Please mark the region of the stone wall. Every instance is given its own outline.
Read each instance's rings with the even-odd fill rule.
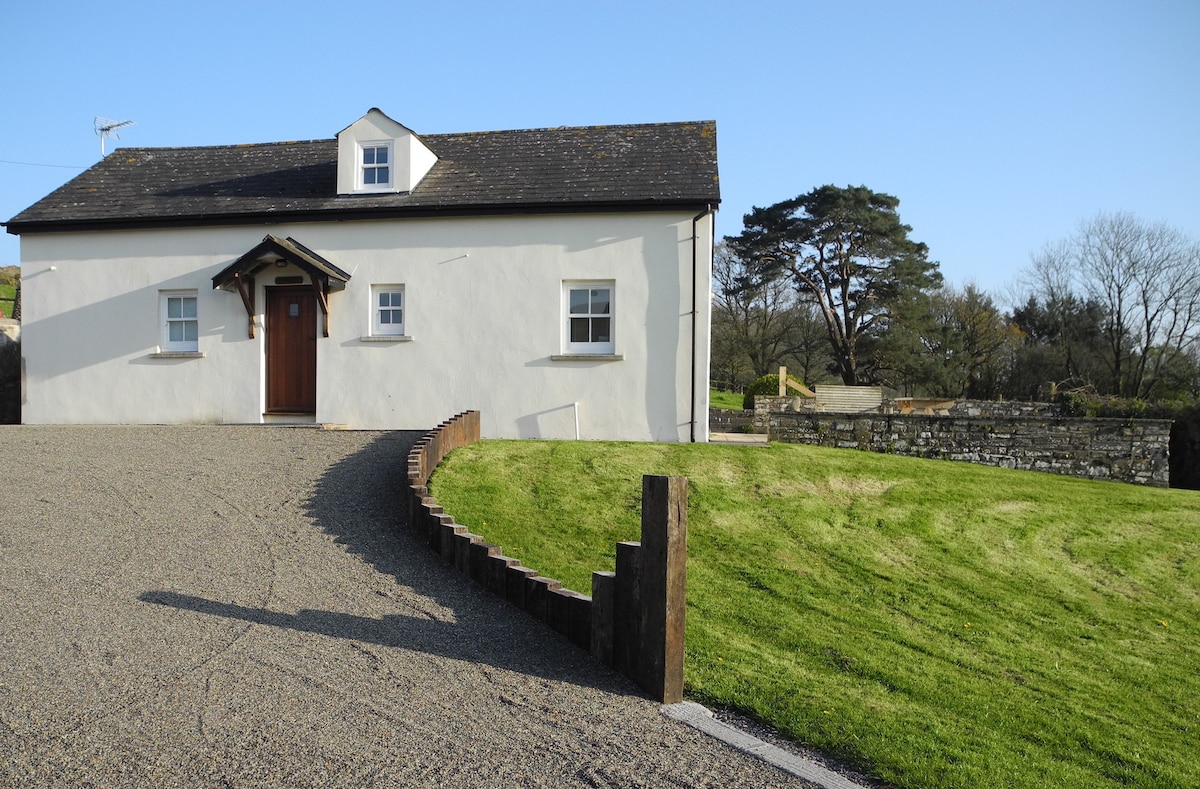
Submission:
[[[949,411],[951,417],[980,417],[992,419],[1003,418],[1052,417],[1063,416],[1061,407],[1055,403],[1022,402],[1010,401],[988,401],[958,400]]]
[[[0,319],[0,424],[19,424],[21,420],[21,364],[20,323],[11,319]]]
[[[716,409],[709,407],[709,431],[713,433],[737,433],[746,432],[746,428],[752,428],[754,421],[754,412],[747,410],[730,410]]]
[[[769,416],[769,434],[772,441],[849,448],[927,458],[953,460],[1017,469],[1041,471],[1084,478],[1112,480],[1167,488],[1170,482],[1169,453],[1171,421],[1068,418],[1032,414],[1023,417],[939,416],[888,414],[846,415],[774,411]]]
[[[753,432],[760,434],[769,434],[770,419],[773,414],[784,412],[802,412],[807,413],[808,409],[801,410],[794,401],[801,398],[783,397],[773,397],[756,395],[754,399],[753,420]]]

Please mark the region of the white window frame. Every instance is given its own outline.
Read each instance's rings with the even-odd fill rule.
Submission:
[[[385,337],[399,339],[407,336],[405,332],[408,305],[405,287],[403,284],[372,284],[371,289],[371,337]],[[385,306],[381,304],[380,299],[385,293],[392,297],[399,296],[399,306],[390,305]],[[389,318],[394,318],[397,311],[401,314],[399,324],[391,320],[384,322],[384,311],[389,312]]]
[[[376,191],[391,191],[396,180],[396,166],[394,144],[392,140],[360,141],[357,146],[357,187],[359,191],[369,192]],[[387,160],[386,165],[369,164],[364,161],[368,150],[375,151],[380,149],[386,150]],[[367,183],[366,174],[368,170],[375,170],[382,166],[387,166],[388,178],[383,182]]]
[[[159,307],[160,311],[160,350],[169,353],[197,353],[199,349],[199,327],[198,290],[172,290],[160,291]],[[181,299],[178,314],[174,316],[171,303],[173,299]],[[179,327],[181,338],[172,339],[172,327]],[[191,300],[192,315],[187,315],[187,304],[185,300]],[[188,324],[192,325],[191,339],[188,338]]]
[[[616,291],[615,280],[570,280],[562,282],[562,350],[565,355],[609,356],[616,355]],[[572,312],[572,291],[589,290],[589,303],[594,291],[608,290],[607,313],[591,312],[589,304],[587,312]],[[590,332],[593,327],[592,320],[608,319],[608,339],[604,341],[582,341],[572,340],[572,320],[586,320]]]

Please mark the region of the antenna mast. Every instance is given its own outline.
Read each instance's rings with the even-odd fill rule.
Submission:
[[[94,128],[95,132],[101,139],[101,149],[102,157],[106,155],[105,146],[105,140],[111,138],[120,139],[115,130],[135,124],[134,120],[128,120],[118,121],[98,116],[94,120]]]

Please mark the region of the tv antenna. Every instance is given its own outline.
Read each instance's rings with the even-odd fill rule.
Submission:
[[[120,139],[117,130],[134,124],[134,120],[128,120],[118,121],[98,116],[94,120],[94,126],[95,132],[101,139],[101,147],[102,157],[106,155],[105,148],[105,140],[111,138]]]

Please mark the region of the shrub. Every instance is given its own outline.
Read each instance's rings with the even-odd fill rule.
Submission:
[[[1057,400],[1064,416],[1127,419],[1180,419],[1197,410],[1198,404],[1185,400],[1169,400],[1147,401],[1137,398],[1122,398],[1107,396],[1102,396],[1075,391],[1061,394]]]
[[[743,400],[743,410],[750,410],[754,408],[754,395],[778,396],[779,387],[779,374],[768,374],[757,379],[747,388]],[[802,392],[789,385],[786,392],[791,396],[800,396]]]

